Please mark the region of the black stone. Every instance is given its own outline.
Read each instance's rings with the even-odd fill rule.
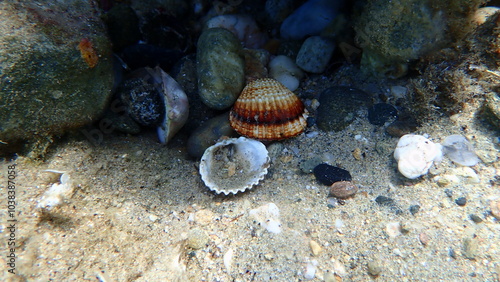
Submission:
[[[320,105],[317,110],[316,121],[318,128],[324,131],[340,131],[347,127],[356,117],[356,112],[360,109],[369,107],[372,103],[372,100],[369,94],[361,90],[354,88],[342,86],[335,86],[337,87],[332,87],[325,90],[321,93],[318,99]]]
[[[314,175],[319,182],[325,185],[329,186],[336,182],[343,181],[351,181],[352,179],[350,173],[346,170],[336,167],[324,163],[316,166],[313,170]]]
[[[461,198],[457,198],[455,201],[456,204],[460,206],[465,206],[467,202],[467,201],[466,197],[459,197]]]
[[[477,223],[481,223],[483,220],[482,218],[474,214],[470,214],[469,217],[473,222]]]
[[[419,212],[420,208],[420,206],[418,205],[413,205],[411,206],[410,206],[409,210],[412,215],[414,215]]]
[[[122,103],[123,103],[129,116],[142,126],[157,126],[163,121],[165,114],[165,106],[161,96],[163,93],[159,93],[155,86],[146,82],[140,78],[133,78],[125,81],[118,89],[118,94]]]
[[[374,105],[368,109],[368,119],[371,124],[380,126],[385,124],[387,122],[396,120],[398,115],[397,113],[397,109],[393,106],[389,104],[383,103],[379,103]]]
[[[453,250],[455,249],[449,248],[448,254],[451,258],[456,259],[457,256],[455,251]]]

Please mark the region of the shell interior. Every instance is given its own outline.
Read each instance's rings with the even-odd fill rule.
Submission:
[[[227,195],[234,194],[250,189],[266,176],[270,159],[265,145],[261,142],[243,137],[239,138],[232,138],[221,141],[212,146],[207,149],[202,157],[199,168],[201,177],[205,184],[210,190]]]
[[[307,124],[308,113],[300,99],[292,92],[278,81],[270,78],[264,78],[252,81],[245,87],[230,112],[230,124],[241,135],[260,140],[278,140],[293,137],[303,132]]]

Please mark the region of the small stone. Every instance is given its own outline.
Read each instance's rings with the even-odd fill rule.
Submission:
[[[419,236],[419,241],[420,241],[422,245],[427,246],[430,240],[429,236],[425,233],[420,233]]]
[[[378,276],[381,274],[382,270],[382,268],[379,263],[378,260],[373,260],[369,262],[368,261],[367,268],[369,275],[374,276]]]
[[[304,278],[307,280],[310,280],[314,278],[316,273],[316,267],[314,263],[312,262],[308,262],[306,266],[306,270],[304,274]]]
[[[333,264],[333,266],[335,274],[339,276],[340,277],[345,277],[347,274],[347,272],[345,267],[343,263],[338,260],[335,260]]]
[[[469,217],[473,222],[477,223],[481,223],[483,220],[482,218],[474,214],[470,214]]]
[[[463,244],[463,256],[468,259],[473,260],[475,259],[478,253],[479,243],[478,245],[478,240],[475,238],[465,238]]]
[[[322,163],[322,159],[319,157],[315,156],[313,158],[301,161],[299,165],[300,168],[303,173],[312,173],[315,167],[320,164]]]
[[[209,238],[206,232],[198,228],[194,228],[196,229],[191,229],[188,234],[187,242],[187,246],[191,248],[196,250],[205,247],[209,240]]]
[[[491,214],[498,220],[500,220],[500,199],[496,199],[498,200],[491,200],[490,203]]]
[[[451,171],[451,173],[459,178],[461,182],[468,184],[476,184],[480,183],[480,181],[479,177],[473,169],[469,167],[457,167]]]
[[[460,197],[456,199],[455,202],[457,205],[461,206],[465,206],[467,202],[467,201],[466,197]]]
[[[420,206],[418,205],[413,205],[411,206],[410,206],[409,210],[412,215],[414,215],[419,212],[420,208]]]
[[[333,183],[330,187],[330,196],[337,197],[335,198],[345,199],[350,197],[356,194],[358,190],[358,188],[355,184],[350,181],[341,181]]]
[[[402,121],[396,120],[389,125],[387,126],[386,131],[390,136],[397,137],[399,138],[407,134],[409,134],[413,132],[417,129],[417,126],[415,122],[407,121]]]
[[[336,182],[341,181],[351,181],[352,179],[350,173],[346,170],[336,167],[324,163],[316,166],[313,171],[316,178],[319,182],[325,185],[329,186]]]
[[[333,54],[335,47],[334,43],[332,40],[318,36],[311,36],[305,40],[300,49],[296,59],[296,64],[302,69],[308,72],[315,73],[322,73],[326,68]]]
[[[353,157],[357,160],[362,160],[362,152],[360,148],[355,148],[352,153]]]
[[[386,225],[386,233],[387,233],[389,237],[394,238],[400,235],[401,235],[401,226],[399,222],[391,222]]]
[[[457,255],[456,257],[456,253],[453,248],[449,248],[448,254],[451,258],[456,259]]]
[[[204,209],[197,211],[195,214],[195,221],[196,223],[202,225],[200,226],[205,226],[209,224],[213,221],[214,214],[211,210],[205,209]]]
[[[314,240],[310,240],[309,244],[312,252],[314,256],[318,256],[322,250],[322,247],[315,241]]]

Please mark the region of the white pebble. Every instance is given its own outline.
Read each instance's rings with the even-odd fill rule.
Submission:
[[[304,274],[304,278],[308,280],[310,280],[314,279],[316,271],[316,267],[314,263],[312,262],[308,262],[306,266],[306,270]]]
[[[434,143],[423,136],[419,135],[408,134],[401,137],[394,152],[394,157],[398,162],[398,171],[406,177],[410,179],[414,179],[422,175],[427,174],[434,161],[439,162],[442,158],[442,154],[441,145]]]

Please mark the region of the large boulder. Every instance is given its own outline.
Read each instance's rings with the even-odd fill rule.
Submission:
[[[43,136],[62,133],[68,129],[81,126],[98,118],[107,105],[113,85],[113,72],[111,47],[98,13],[91,1],[81,0],[53,1],[46,0],[28,1],[5,0],[0,2],[0,13],[2,18],[0,25],[0,141],[11,144],[22,140],[35,141]]]

